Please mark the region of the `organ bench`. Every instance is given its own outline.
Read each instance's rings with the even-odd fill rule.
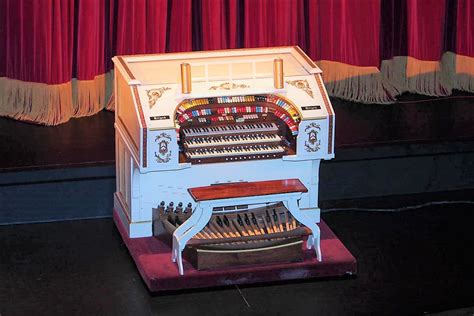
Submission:
[[[175,230],[173,234],[172,261],[177,261],[180,274],[183,274],[182,254],[187,242],[199,232],[208,224],[214,209],[230,205],[236,205],[243,204],[252,205],[264,203],[276,203],[281,202],[298,221],[309,228],[313,234],[308,237],[306,244],[308,249],[314,248],[316,252],[317,260],[321,262],[320,237],[320,229],[313,219],[309,218],[300,209],[298,205],[298,201],[303,193],[309,191],[299,179],[286,179],[284,180],[279,180],[235,183],[193,188],[188,189],[196,204],[195,210],[186,222]]]

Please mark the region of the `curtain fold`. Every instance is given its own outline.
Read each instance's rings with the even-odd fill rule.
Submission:
[[[208,50],[225,49],[231,49],[241,47],[241,39],[239,35],[241,24],[242,9],[240,8],[238,0],[232,0],[228,1],[222,0],[201,0],[201,14],[200,18],[202,33],[193,36],[196,49]],[[199,25],[194,24],[193,27],[199,27]]]
[[[106,89],[109,66],[105,55],[107,51],[106,46],[109,46],[107,35],[107,20],[106,18],[107,0],[83,0],[76,3],[76,52],[75,76],[77,80],[72,80],[74,112],[74,117],[80,117],[95,114],[104,108],[106,104],[107,93],[111,89]]]
[[[309,2],[309,14],[312,18],[309,22],[310,37],[309,46],[310,55],[322,69],[325,82],[329,94],[335,96],[350,100],[368,103],[390,103],[394,101],[394,97],[399,93],[396,87],[383,77],[379,69],[380,61],[380,32],[381,22],[380,18],[381,2],[376,0],[362,0],[358,1],[344,0],[329,1],[319,0]]]
[[[6,30],[7,24],[6,25],[7,8],[6,1],[0,1],[0,78],[5,76],[6,74],[6,46],[7,34]]]
[[[74,0],[66,0],[30,1],[26,0],[5,0],[5,29],[6,36],[4,44],[5,64],[4,77],[0,79],[0,115],[7,116],[26,121],[37,122],[53,125],[67,121],[74,114],[74,108],[71,96],[72,92],[71,82],[72,74],[72,53],[74,33]]]
[[[456,38],[456,64],[455,68],[456,80],[455,84],[458,89],[474,92],[474,0],[458,0],[457,9],[456,29],[457,33]]]
[[[0,115],[41,124],[55,125],[76,117],[91,115],[105,108],[113,110],[111,95],[113,74],[111,58],[115,55],[140,54],[252,47],[298,45],[320,66],[330,95],[364,103],[393,103],[398,95],[406,91],[435,96],[448,95],[455,89],[474,92],[474,0],[172,0],[1,0],[0,5]]]
[[[295,0],[291,1],[283,0],[245,0],[244,5],[244,47],[290,46],[297,45],[306,48],[305,37],[305,24],[300,22],[305,20],[304,11],[304,0]]]
[[[407,47],[408,53],[406,69],[407,87],[407,91],[421,93],[426,95],[441,96],[451,94],[451,87],[448,82],[444,80],[441,65],[441,59],[443,51],[443,35],[446,10],[446,4],[445,0],[408,0],[407,25],[408,35],[407,39],[408,43]]]
[[[169,11],[168,32],[166,33],[168,38],[167,47],[167,51],[172,52],[177,52],[192,51],[192,0],[177,0],[175,1],[169,1],[170,8]]]

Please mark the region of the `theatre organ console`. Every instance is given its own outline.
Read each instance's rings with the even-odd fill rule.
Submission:
[[[169,240],[171,260],[178,262],[179,273],[183,274],[182,252],[189,253],[198,269],[207,269],[229,265],[301,260],[301,243],[314,250],[318,261],[322,258],[319,243],[319,230],[320,210],[318,206],[319,167],[321,159],[333,159],[335,116],[322,81],[321,70],[297,47],[249,49],[115,57],[116,146],[117,190],[114,197],[114,207],[131,238],[157,235]],[[253,253],[246,257],[242,253]]]

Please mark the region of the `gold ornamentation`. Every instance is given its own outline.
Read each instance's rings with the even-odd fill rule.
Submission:
[[[316,152],[320,149],[321,143],[322,142],[318,139],[318,135],[321,130],[320,124],[312,123],[305,127],[305,133],[307,134],[308,138],[308,139],[305,143],[305,150],[308,152]]]
[[[191,93],[192,85],[191,71],[191,67],[189,63],[182,63],[181,66],[181,85],[182,93],[185,94],[189,94]]]
[[[169,147],[170,143],[172,139],[170,135],[166,133],[161,133],[160,135],[156,136],[155,141],[158,145],[158,153],[156,150],[154,153],[155,158],[158,164],[159,163],[166,163],[170,161],[171,159],[172,152]]]
[[[286,81],[286,83],[291,85],[305,92],[312,98],[313,98],[313,92],[307,80],[306,79],[304,80],[298,80]]]
[[[217,86],[213,86],[208,89],[211,90],[229,90],[241,88],[249,88],[250,86],[243,84],[238,84],[226,82]]]
[[[166,87],[161,87],[159,88],[147,90],[146,91],[149,101],[149,105],[150,109],[154,106],[159,98],[161,98],[164,92],[171,89],[172,88]]]

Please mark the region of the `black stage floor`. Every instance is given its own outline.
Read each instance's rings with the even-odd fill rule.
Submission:
[[[184,314],[188,315],[263,314],[347,315],[360,314],[393,315],[419,314],[474,306],[473,232],[474,207],[471,203],[437,204],[441,201],[472,200],[474,189],[460,191],[386,197],[380,191],[377,198],[334,201],[329,201],[320,207],[393,208],[436,202],[427,206],[398,212],[337,211],[324,213],[323,218],[358,261],[358,276],[344,279],[311,280],[299,282],[223,288],[150,295],[110,218],[21,225],[0,225],[0,315],[109,315]],[[391,164],[395,178],[413,163],[408,175],[387,186],[388,190],[407,187],[418,178],[432,177],[433,181],[422,182],[413,192],[426,192],[455,187],[460,179],[466,183],[456,188],[472,188],[474,125],[474,95],[459,92],[448,98],[434,98],[406,94],[395,105],[365,105],[332,98],[336,114],[336,163],[325,165],[326,180],[333,170],[351,170],[351,175],[342,174],[343,179],[332,186],[339,191],[348,181],[351,187],[362,187],[366,179],[353,170],[373,176]],[[114,144],[113,113],[104,111],[95,116],[73,120],[57,127],[43,127],[0,118],[0,208],[0,212],[12,214],[4,217],[6,222],[48,220],[93,216],[111,216],[111,198],[114,186]],[[436,162],[426,175],[412,172],[423,167],[431,159]],[[435,152],[431,158],[406,158],[414,151],[419,155]],[[459,167],[459,179],[448,176]],[[393,179],[383,178],[379,180],[380,186]],[[37,172],[33,183],[30,178],[33,170]],[[34,217],[39,208],[42,217]],[[45,216],[49,212],[58,212],[53,216]],[[466,315],[474,314],[471,307]],[[381,161],[375,164],[373,156]],[[72,207],[79,203],[79,210]]]
[[[456,92],[450,97],[438,98],[409,94],[402,95],[398,103],[389,105],[369,105],[331,98],[336,114],[336,156],[342,149],[397,144],[474,140],[474,95],[462,92]],[[95,116],[71,120],[65,124],[54,127],[37,126],[0,117],[0,172],[57,168],[82,167],[114,164],[114,113],[103,111]]]
[[[472,257],[474,238],[472,231],[474,204],[446,204],[429,206],[413,210],[394,212],[341,211],[324,213],[323,217],[358,261],[358,276],[341,279],[312,280],[261,285],[217,288],[151,295],[142,281],[131,258],[116,229],[111,218],[39,224],[0,226],[0,314],[5,316],[16,315],[227,315],[255,314],[264,315],[352,315],[357,314],[388,315],[417,315],[474,306],[474,268]],[[397,202],[386,198],[383,205],[373,201],[369,203],[372,207],[401,206],[406,199],[400,196]],[[473,190],[458,193],[457,199],[466,199],[473,196]],[[409,197],[410,203],[423,203],[415,197]],[[474,308],[468,308],[466,315],[472,315]]]

